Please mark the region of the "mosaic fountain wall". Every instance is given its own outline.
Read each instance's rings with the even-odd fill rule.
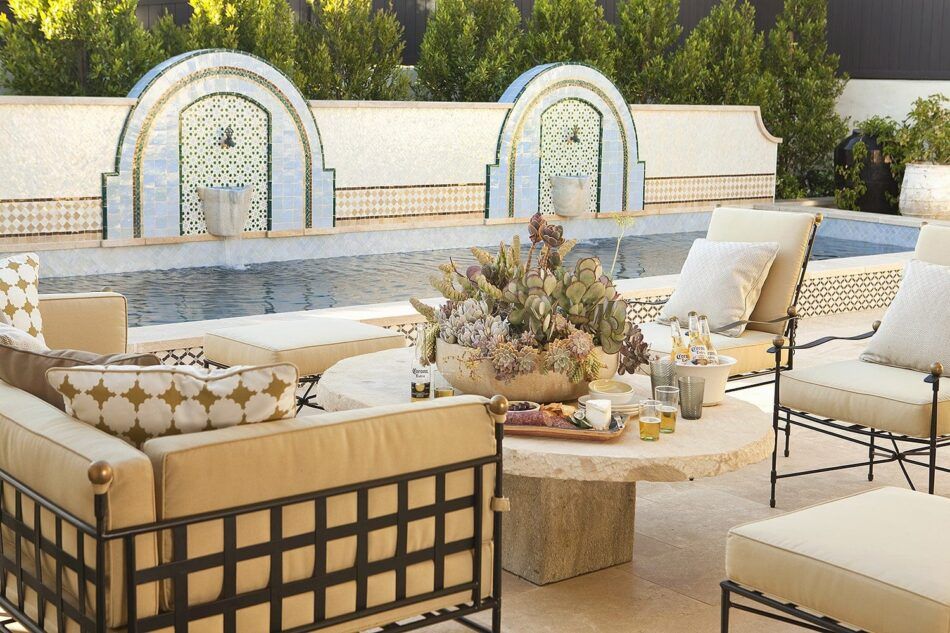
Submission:
[[[203,214],[195,193],[197,186],[253,186],[255,192],[246,231],[253,237],[304,237],[352,231],[360,235],[325,246],[315,242],[294,246],[294,257],[388,251],[373,229],[452,227],[464,229],[552,211],[550,175],[589,175],[592,182],[587,219],[574,221],[573,233],[589,238],[613,233],[612,222],[594,223],[596,215],[627,210],[653,216],[648,232],[695,230],[698,225],[682,215],[716,205],[771,201],[774,196],[776,140],[764,129],[757,108],[736,106],[628,106],[609,79],[583,64],[553,64],[536,67],[516,80],[497,103],[373,102],[307,102],[288,78],[259,58],[232,51],[196,51],[166,61],[145,75],[125,99],[0,96],[0,252],[64,241],[63,249],[161,245],[207,241]],[[245,240],[245,245],[258,244],[254,259],[265,262],[290,250],[269,240]],[[429,248],[434,237],[422,231],[402,247]],[[214,249],[194,245],[192,258],[214,264]],[[117,253],[96,256],[114,270]],[[69,270],[77,256],[64,257],[60,269]]]

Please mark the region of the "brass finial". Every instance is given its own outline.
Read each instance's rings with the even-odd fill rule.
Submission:
[[[797,318],[799,315],[798,307],[794,305],[791,305],[787,310],[787,316],[791,318]]]
[[[823,219],[823,214],[824,213],[818,212],[815,217],[815,223],[816,225],[820,225],[822,223]]]
[[[777,335],[772,339],[773,346],[777,348],[781,348],[785,346],[786,341],[785,337],[781,335]]]
[[[98,461],[91,464],[87,472],[88,477],[94,488],[95,494],[101,494],[107,491],[113,480],[114,472],[110,464],[104,461]]]
[[[872,329],[874,332],[878,331],[878,330],[881,325],[881,321],[879,320],[875,320],[872,324]]]
[[[937,377],[942,376],[943,370],[942,363],[936,362],[931,365],[930,371],[932,376]]]
[[[922,221],[920,225],[922,227],[928,224],[928,221],[924,220],[926,221]]]
[[[509,408],[509,402],[503,395],[496,395],[491,398],[488,407],[489,411],[495,418],[496,422],[503,423]]]

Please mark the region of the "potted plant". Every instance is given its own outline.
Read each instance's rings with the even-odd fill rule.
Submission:
[[[900,209],[902,214],[910,216],[945,219],[950,218],[950,110],[947,106],[948,98],[940,94],[916,100],[913,108],[904,124],[898,132],[898,141],[904,149],[906,163],[900,196]]]
[[[577,241],[563,238],[562,226],[549,223],[538,213],[529,222],[530,248],[523,259],[519,236],[514,237],[510,246],[502,242],[496,254],[473,246],[472,252],[478,263],[462,271],[451,261],[440,267],[442,274],[431,281],[448,301],[436,309],[413,298],[412,303],[429,323],[424,342],[428,358],[437,364],[445,379],[461,392],[488,396],[499,393],[513,400],[527,400],[543,403],[572,400],[587,392],[588,381],[613,376],[621,365],[628,372],[646,362],[646,349],[638,328],[628,318],[626,306],[596,257],[582,258],[569,268],[562,263]]]

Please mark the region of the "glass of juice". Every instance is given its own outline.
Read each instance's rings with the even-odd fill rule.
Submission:
[[[678,413],[680,391],[678,387],[670,386],[658,386],[655,390],[655,399],[660,402],[659,408],[660,416],[660,433],[671,433],[675,432]]]
[[[658,441],[660,438],[660,407],[661,403],[657,400],[644,400],[640,402],[639,424],[640,434],[640,439],[644,441]]]

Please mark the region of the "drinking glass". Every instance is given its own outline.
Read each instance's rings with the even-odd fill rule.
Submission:
[[[705,382],[703,378],[692,376],[682,376],[678,378],[678,383],[680,391],[680,408],[683,419],[696,420],[701,418],[703,405],[704,387]]]
[[[655,390],[655,399],[660,402],[659,409],[661,422],[660,427],[660,433],[671,433],[675,432],[679,402],[680,390],[678,387],[670,386],[658,386]]]
[[[658,441],[660,438],[660,415],[659,410],[660,402],[656,400],[642,400],[640,404],[639,421],[640,439],[646,441]]]
[[[668,356],[664,355],[650,360],[650,366],[651,388],[653,393],[655,393],[656,388],[660,386],[671,386],[675,385],[674,364]]]
[[[455,395],[455,391],[451,384],[450,385],[440,371],[436,370],[433,376],[433,386],[434,398],[451,397]]]

